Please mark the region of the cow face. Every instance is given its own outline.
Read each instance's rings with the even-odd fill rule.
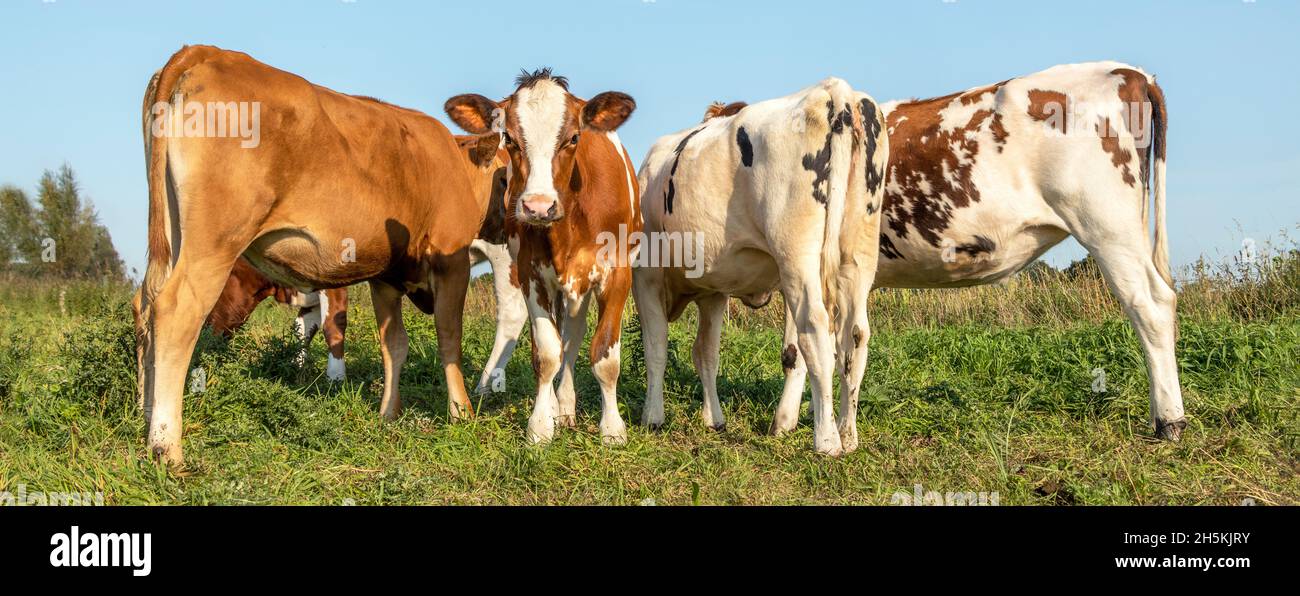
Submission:
[[[631,96],[617,92],[605,92],[585,101],[569,94],[565,78],[552,75],[548,68],[518,77],[517,90],[506,99],[496,103],[480,95],[461,95],[448,100],[445,109],[450,118],[467,131],[478,134],[494,131],[501,133],[503,146],[509,152],[511,167],[508,194],[514,217],[524,223],[545,227],[563,218],[565,213],[561,197],[564,190],[581,188],[581,176],[575,166],[584,132],[610,132],[619,128],[636,107]]]

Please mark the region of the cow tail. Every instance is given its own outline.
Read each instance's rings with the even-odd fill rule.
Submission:
[[[172,262],[170,232],[169,228],[171,217],[168,204],[167,155],[168,135],[167,128],[172,123],[158,120],[166,117],[166,110],[155,110],[155,106],[167,101],[158,91],[165,68],[153,75],[145,92],[142,119],[148,190],[148,215],[147,266],[141,289],[145,306],[155,298],[169,275]]]
[[[1152,105],[1153,165],[1152,171],[1153,207],[1155,220],[1153,258],[1156,269],[1171,289],[1174,288],[1168,251],[1168,236],[1166,228],[1166,185],[1167,109],[1163,91],[1155,82],[1153,78],[1148,85],[1148,98]]]
[[[831,78],[820,84],[829,96],[829,101],[811,108],[821,110],[821,114],[829,127],[824,134],[814,140],[821,144],[820,151],[829,150],[828,172],[825,190],[825,225],[820,261],[824,301],[831,316],[831,332],[837,334],[844,312],[840,300],[841,293],[839,271],[842,260],[840,243],[854,161],[858,150],[854,137],[853,103],[856,96],[851,87],[841,79]]]
[[[146,90],[142,116],[149,199],[148,220],[147,268],[141,289],[141,307],[146,309],[162,288],[178,255],[173,253],[180,244],[180,230],[175,227],[179,216],[171,211],[177,208],[180,200],[175,185],[174,173],[169,162],[169,138],[171,132],[180,128],[183,115],[168,104],[179,91],[183,79],[189,70],[221,51],[211,46],[185,46],[171,57],[165,66],[153,76]]]

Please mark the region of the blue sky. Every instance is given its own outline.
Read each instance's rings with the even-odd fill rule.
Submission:
[[[740,1],[672,0],[579,0],[466,2],[354,0],[167,2],[68,0],[4,0],[0,13],[0,182],[32,190],[42,171],[69,162],[99,211],[128,267],[143,268],[147,195],[139,117],[142,93],[150,76],[182,44],[206,43],[247,52],[260,60],[341,91],[375,96],[444,118],[440,107],[447,97],[468,91],[503,97],[519,69],[548,65],[571,79],[574,93],[587,97],[606,90],[621,90],[637,98],[639,110],[619,133],[638,162],[656,137],[695,123],[711,100],[755,100],[784,95],[834,74],[882,100],[938,95],[1025,74],[1059,63],[1112,59],[1133,63],[1157,74],[1170,104],[1169,226],[1173,261],[1182,266],[1203,254],[1213,257],[1236,253],[1245,237],[1261,243],[1300,223],[1300,124],[1290,111],[1299,105],[1300,3],[1289,0],[1137,0],[1058,3],[1014,0]],[[1070,240],[1047,257],[1056,266],[1083,255]]]

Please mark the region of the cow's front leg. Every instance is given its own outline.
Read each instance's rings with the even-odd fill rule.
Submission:
[[[506,392],[506,369],[528,317],[528,311],[524,295],[511,279],[511,256],[506,246],[489,244],[477,239],[474,246],[487,257],[493,272],[494,293],[496,301],[496,330],[493,348],[476,389],[477,394]]]
[[[346,288],[321,292],[322,310],[325,315],[322,327],[329,352],[326,373],[328,379],[332,381],[343,381],[346,377],[346,368],[344,360],[344,345],[347,325],[348,291]]]
[[[561,330],[561,337],[563,358],[559,375],[559,382],[556,391],[559,410],[558,425],[567,428],[576,427],[576,409],[575,366],[585,338],[587,327],[587,310],[589,302],[588,295],[574,298],[566,298],[565,312]]]
[[[561,364],[562,345],[556,323],[549,312],[538,303],[536,289],[530,292],[528,303],[532,325],[531,329],[532,343],[532,360],[537,386],[537,392],[533,411],[528,424],[528,439],[535,444],[547,443],[553,439],[559,407],[554,387],[554,381]]]
[[[294,324],[294,329],[300,343],[300,349],[295,358],[295,364],[300,367],[305,366],[307,356],[310,345],[316,334],[320,329],[323,321],[323,311],[321,301],[324,293],[300,294],[304,302],[310,304],[300,309]]]

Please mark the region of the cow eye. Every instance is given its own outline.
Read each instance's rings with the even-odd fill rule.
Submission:
[[[580,134],[574,134],[570,140],[570,144],[575,146],[579,143]]]
[[[505,146],[510,147],[514,146],[514,141],[512,137],[507,133],[503,132],[502,134],[503,138],[503,142]]]

